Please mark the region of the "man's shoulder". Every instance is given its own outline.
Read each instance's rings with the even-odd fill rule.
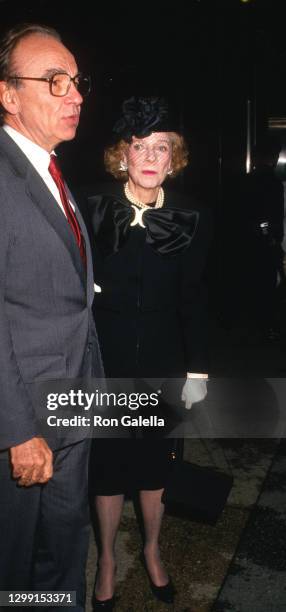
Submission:
[[[30,164],[28,157],[25,155],[21,149],[5,130],[1,126],[0,129],[0,172],[1,170],[4,177],[7,173],[25,177],[27,173],[27,170]]]
[[[4,191],[6,184],[8,187],[11,185],[11,181],[15,175],[15,170],[12,165],[9,159],[5,154],[0,148],[0,184],[1,182],[0,196],[1,198],[1,193],[3,196],[3,189]]]

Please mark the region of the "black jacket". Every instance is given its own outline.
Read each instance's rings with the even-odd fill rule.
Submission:
[[[94,306],[95,318],[102,350],[105,369],[108,376],[157,376],[172,377],[185,375],[187,371],[207,372],[206,321],[206,296],[202,278],[210,236],[210,216],[190,199],[170,192],[165,192],[165,200],[163,209],[153,209],[143,214],[142,220],[145,227],[129,225],[134,217],[134,211],[125,196],[121,185],[116,184],[105,187],[101,193],[89,197],[89,207],[94,235],[93,244],[95,281],[102,288],[102,293],[95,293]]]

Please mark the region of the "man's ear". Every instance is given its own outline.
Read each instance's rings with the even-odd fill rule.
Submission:
[[[14,115],[18,113],[19,107],[19,101],[16,89],[12,86],[9,86],[6,81],[0,81],[0,102],[3,108],[10,114]]]

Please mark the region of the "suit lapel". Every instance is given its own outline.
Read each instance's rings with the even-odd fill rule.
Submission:
[[[67,190],[68,196],[75,208],[75,213],[83,235],[85,240],[86,251],[87,263],[87,299],[89,304],[93,304],[92,303],[94,296],[94,285],[93,272],[92,257],[89,236],[83,218],[79,209],[74,199],[72,194],[67,186]]]
[[[85,285],[85,272],[78,247],[72,231],[66,218],[55,199],[36,170],[31,166],[28,171],[27,175],[26,190],[27,194],[31,197],[35,204],[40,208],[42,213],[59,236],[61,238],[69,252],[75,267],[84,285]]]
[[[27,157],[13,140],[4,130],[0,129],[0,149],[9,160],[16,174],[20,176],[25,182],[25,189],[27,194],[40,209],[42,213],[64,243],[72,259],[74,265],[81,279],[84,287],[87,284],[85,278],[86,274],[77,244],[65,216],[61,210],[58,204],[41,177],[30,162]],[[84,224],[82,218],[80,223],[82,231]],[[90,260],[88,265],[91,266]],[[84,230],[84,237],[86,238]]]

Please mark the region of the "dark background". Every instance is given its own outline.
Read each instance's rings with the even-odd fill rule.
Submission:
[[[65,175],[73,189],[98,182],[105,178],[103,163],[103,148],[109,138],[110,130],[122,99],[134,94],[157,94],[167,97],[180,129],[185,136],[190,148],[190,164],[182,176],[169,185],[195,195],[214,211],[216,245],[212,253],[210,273],[216,290],[225,275],[224,262],[226,255],[220,233],[227,209],[231,224],[235,222],[235,200],[236,180],[246,171],[247,99],[251,106],[251,140],[252,146],[267,130],[269,118],[286,115],[285,75],[286,57],[286,28],[283,12],[285,2],[277,0],[192,0],[167,3],[145,0],[130,2],[123,0],[104,1],[80,0],[76,3],[56,0],[18,1],[0,1],[1,30],[24,20],[48,24],[59,30],[64,42],[74,53],[80,70],[89,72],[92,78],[92,92],[83,107],[80,126],[75,141],[60,146]]]
[[[218,204],[222,180],[226,175],[240,173],[245,167],[246,137],[246,112],[247,98],[252,102],[252,141],[265,129],[270,116],[282,116],[286,109],[285,88],[286,43],[283,2],[256,0],[245,2],[238,0],[192,0],[161,4],[155,1],[113,2],[97,2],[81,0],[77,3],[48,0],[26,1],[0,1],[1,30],[20,21],[38,21],[56,27],[77,58],[79,68],[92,74],[93,91],[84,107],[81,123],[76,141],[62,146],[66,170],[74,182],[91,181],[103,175],[102,153],[114,116],[121,100],[132,93],[162,94],[167,97],[190,146],[191,164],[184,177],[184,188],[195,190],[213,206]]]

